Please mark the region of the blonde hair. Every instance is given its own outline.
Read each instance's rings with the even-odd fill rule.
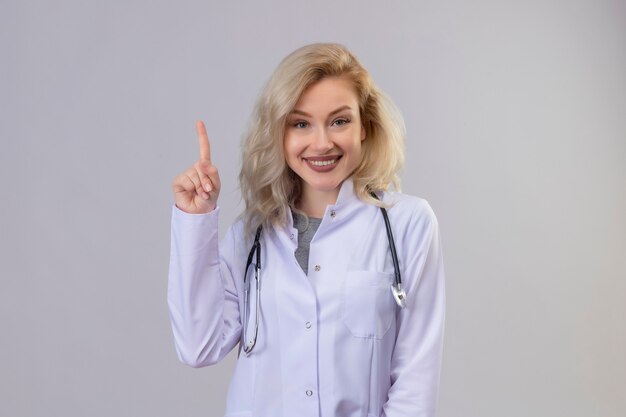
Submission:
[[[249,130],[243,144],[242,167],[239,176],[240,186],[246,209],[242,214],[248,234],[260,225],[285,225],[290,212],[301,195],[301,180],[289,167],[285,161],[283,142],[287,117],[292,111],[303,92],[314,83],[326,77],[336,76],[348,79],[353,82],[358,98],[361,121],[366,133],[362,146],[362,160],[351,176],[356,194],[362,200],[379,206],[383,204],[371,196],[369,192],[388,189],[391,184],[398,191],[400,186],[397,174],[404,162],[404,142],[405,130],[403,118],[394,104],[374,83],[369,74],[356,57],[340,44],[319,43],[305,46],[294,51],[281,62],[270,78],[256,103]]]

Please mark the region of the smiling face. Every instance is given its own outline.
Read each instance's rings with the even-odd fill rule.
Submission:
[[[365,132],[361,122],[357,95],[351,80],[339,77],[326,77],[306,89],[287,118],[284,141],[284,151],[287,164],[302,179],[302,192],[300,204],[305,206],[315,201],[334,205],[342,182],[351,175],[361,161],[361,143],[365,138]],[[306,207],[298,207],[306,212]]]

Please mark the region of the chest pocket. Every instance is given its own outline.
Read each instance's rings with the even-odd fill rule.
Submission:
[[[374,271],[348,271],[343,296],[343,321],[354,337],[382,339],[391,326],[395,312],[395,303],[390,289],[394,279],[393,274]]]

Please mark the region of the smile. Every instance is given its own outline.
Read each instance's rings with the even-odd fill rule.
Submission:
[[[320,157],[302,158],[312,169],[318,172],[324,172],[332,170],[337,164],[340,159],[341,159],[342,155],[337,156]]]
[[[332,160],[319,161],[313,160],[308,160],[309,163],[315,166],[325,166],[334,164],[336,161],[336,159],[332,159]]]

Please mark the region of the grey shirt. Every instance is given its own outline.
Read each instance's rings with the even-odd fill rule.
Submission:
[[[304,272],[308,275],[308,263],[309,259],[310,243],[318,228],[321,223],[322,219],[310,217],[294,212],[292,212],[293,216],[293,222],[294,226],[298,231],[298,246],[295,253],[296,259]]]

